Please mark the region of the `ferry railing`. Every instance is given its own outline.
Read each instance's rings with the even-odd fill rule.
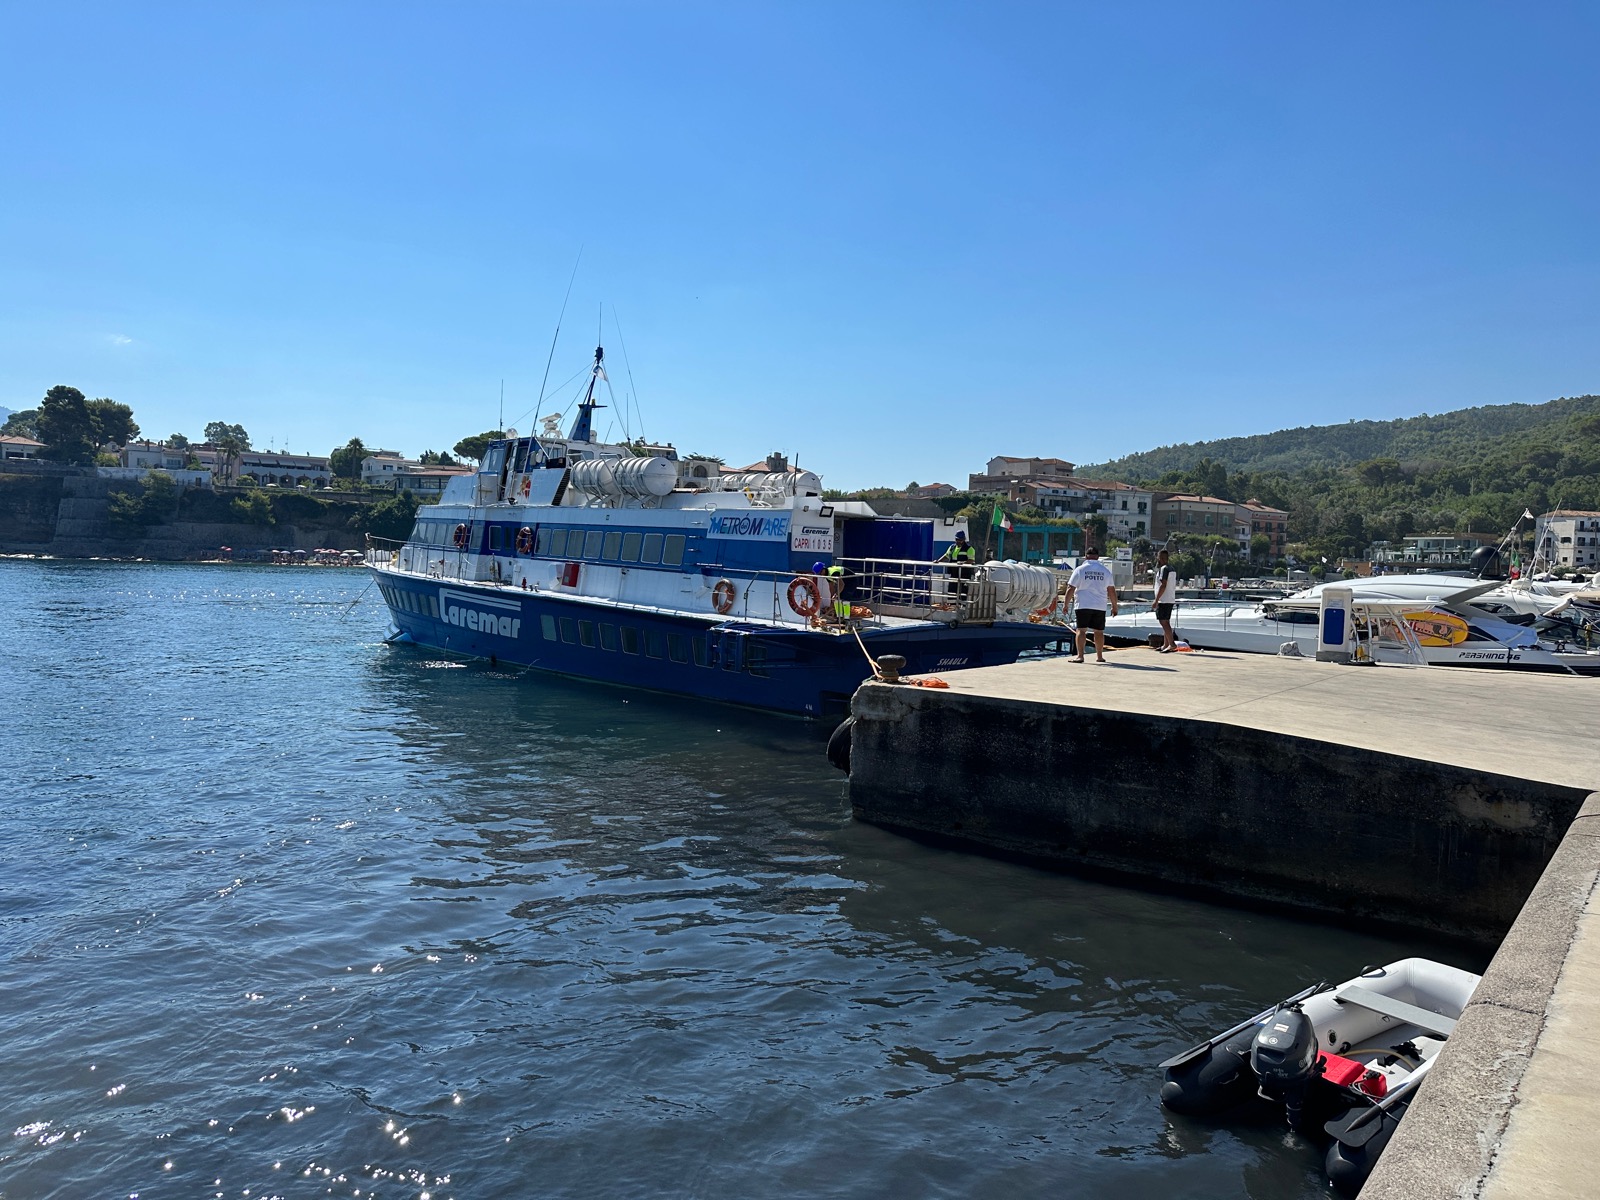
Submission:
[[[842,558],[836,561],[845,568],[849,590],[861,597],[861,602],[887,615],[948,621],[994,621],[997,591],[983,566],[950,562],[876,558]]]

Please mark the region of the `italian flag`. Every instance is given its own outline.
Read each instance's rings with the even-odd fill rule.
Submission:
[[[1001,505],[997,502],[994,507],[992,519],[992,527],[1008,532],[1013,531],[1013,526],[1009,515],[1005,513]]]

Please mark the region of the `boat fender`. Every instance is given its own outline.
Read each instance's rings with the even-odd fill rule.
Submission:
[[[463,549],[467,546],[469,534],[468,526],[464,523],[460,523],[454,528],[452,540],[455,547],[459,549]]]
[[[1252,1024],[1239,1033],[1167,1069],[1160,1093],[1161,1103],[1171,1111],[1190,1116],[1201,1116],[1215,1114],[1246,1100],[1254,1093],[1256,1080],[1249,1063],[1250,1048],[1258,1028]]]
[[[850,771],[851,757],[852,729],[856,718],[852,716],[846,718],[832,733],[829,738],[826,751],[828,760],[835,767],[848,775]]]
[[[796,576],[791,580],[787,590],[787,601],[792,610],[799,616],[810,617],[817,615],[821,608],[821,598],[816,578],[806,576]]]
[[[712,607],[720,614],[726,614],[733,608],[736,595],[735,585],[729,580],[725,578],[719,580],[712,589]]]
[[[532,528],[524,525],[518,531],[516,537],[516,549],[519,554],[528,555],[532,553],[534,545],[534,536]]]

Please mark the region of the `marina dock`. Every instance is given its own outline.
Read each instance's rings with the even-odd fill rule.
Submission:
[[[853,698],[850,796],[859,819],[939,841],[1236,901],[1285,905],[1334,919],[1403,925],[1500,945],[1472,1004],[1362,1195],[1376,1198],[1587,1194],[1600,1157],[1580,1133],[1600,1120],[1600,1039],[1594,1019],[1600,987],[1600,748],[1594,680],[1480,670],[1343,666],[1267,656],[1157,653],[1138,648],[1109,654],[1106,665],[1057,659],[945,674],[946,688],[868,683]]]

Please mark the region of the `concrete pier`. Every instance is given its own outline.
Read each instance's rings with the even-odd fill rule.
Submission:
[[[1364,1200],[1431,1200],[1589,1197],[1600,1189],[1600,972],[1600,793],[1600,686],[1593,680],[1469,670],[1356,667],[1243,655],[1162,656],[1138,649],[1116,653],[1105,666],[1052,661],[948,674],[949,689],[867,684],[855,697],[850,792],[858,817],[891,827],[1072,866],[1101,868],[1235,897],[1277,899],[1309,910],[1402,922],[1488,941],[1505,935],[1473,999],[1364,1190]]]
[[[1059,659],[948,673],[949,689],[867,684],[854,697],[850,794],[857,817],[875,824],[1064,866],[1115,872],[1220,896],[1279,903],[1332,916],[1397,923],[1492,943],[1509,927],[1587,795],[1600,784],[1595,680],[1491,671],[1342,666],[1268,656],[1209,654],[1160,655],[1142,648],[1112,653],[1104,665]]]

